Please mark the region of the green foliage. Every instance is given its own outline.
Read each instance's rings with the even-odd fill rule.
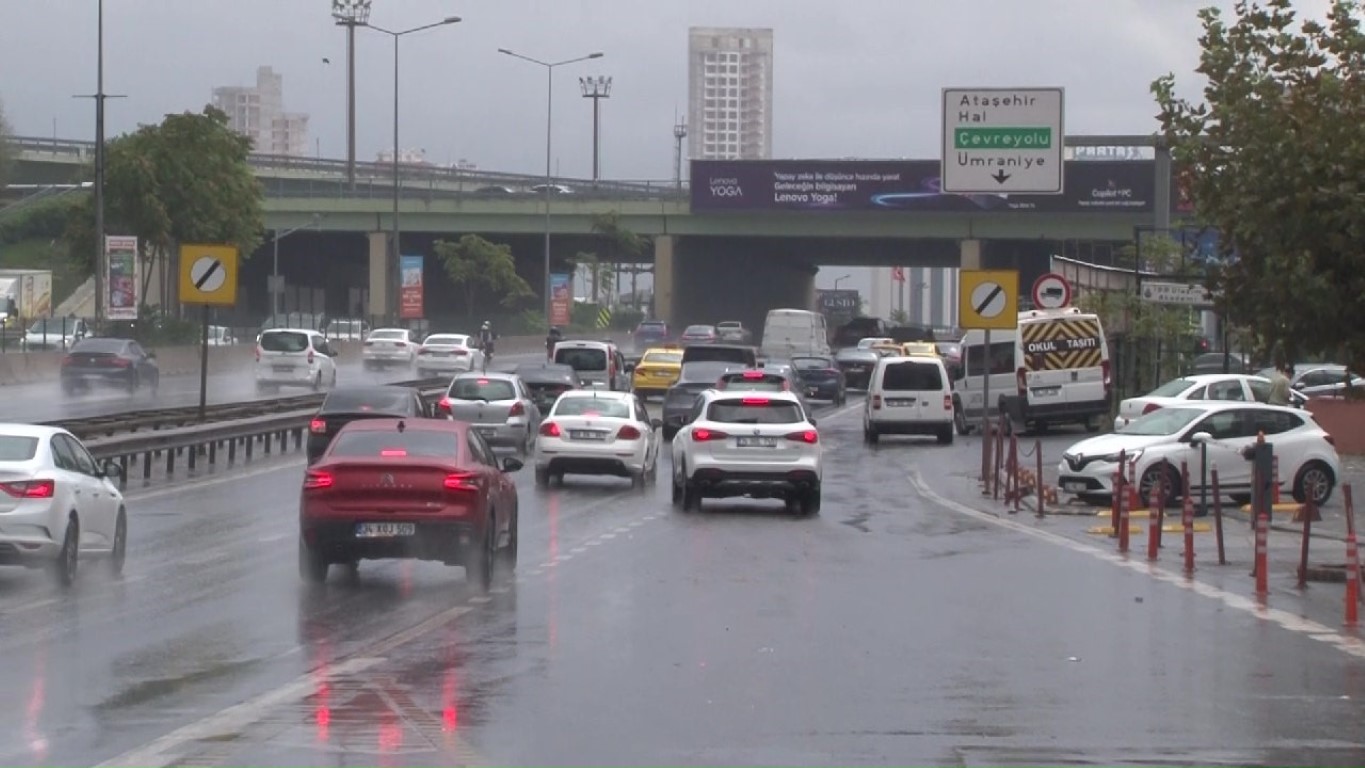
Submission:
[[[1365,36],[1361,29],[1361,9],[1357,0],[1333,0],[1325,23],[1297,20],[1293,0],[1268,0],[1264,3],[1239,2],[1230,20],[1213,7],[1202,11],[1201,62],[1197,71],[1207,79],[1200,104],[1175,96],[1175,77],[1168,75],[1152,83],[1162,127],[1188,183],[1190,196],[1201,219],[1221,232],[1225,250],[1237,249],[1238,263],[1214,271],[1212,287],[1222,292],[1218,306],[1234,324],[1246,326],[1263,350],[1272,347],[1291,360],[1312,352],[1345,354],[1358,367],[1365,363],[1365,318],[1359,311],[1359,297],[1365,294],[1365,204],[1365,131]]]
[[[481,293],[500,298],[498,303],[505,308],[515,308],[535,296],[528,283],[517,273],[510,246],[503,244],[497,244],[477,235],[467,234],[455,242],[438,240],[434,247],[436,257],[444,267],[449,278],[458,290],[464,291],[466,316],[472,318],[478,308]]]
[[[18,204],[12,211],[0,216],[0,245],[14,243],[37,238],[60,238],[66,230],[67,223],[74,212],[87,204],[85,198],[89,196],[84,193],[73,193],[43,200],[29,204]]]
[[[579,251],[574,258],[569,260],[571,271],[575,271],[580,266],[587,266],[589,273],[589,284],[595,295],[593,298],[600,301],[610,297],[614,292],[615,273],[611,264],[603,264],[595,253],[583,252]]]

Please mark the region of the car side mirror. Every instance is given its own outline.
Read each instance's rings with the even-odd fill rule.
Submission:
[[[157,354],[153,351],[149,351],[145,354],[147,358],[153,360],[157,359]]]
[[[521,460],[515,457],[507,457],[502,460],[502,471],[510,473],[515,472],[523,468],[524,464]]]
[[[1212,442],[1213,438],[1211,434],[1207,432],[1196,432],[1189,439],[1189,443],[1196,445],[1202,445],[1209,442]]]
[[[650,420],[651,427],[656,430],[662,428],[664,423],[662,419],[656,417],[651,419]]]
[[[102,476],[121,480],[124,479],[124,472],[122,466],[118,463],[111,459],[107,459],[100,463],[100,469]]]

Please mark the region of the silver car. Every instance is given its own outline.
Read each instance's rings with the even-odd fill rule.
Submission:
[[[516,374],[491,372],[485,373],[470,372],[456,375],[437,405],[437,416],[471,424],[490,445],[515,448],[520,455],[526,455],[538,431],[542,416],[523,381]]]

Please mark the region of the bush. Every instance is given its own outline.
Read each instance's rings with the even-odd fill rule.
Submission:
[[[0,244],[12,244],[31,239],[54,239],[63,237],[71,212],[82,205],[84,196],[65,196],[29,205],[0,220]]]

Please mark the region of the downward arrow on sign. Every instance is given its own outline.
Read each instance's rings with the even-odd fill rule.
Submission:
[[[1006,174],[1002,169],[990,178],[994,178],[998,183],[1002,184],[1006,182],[1011,176],[1010,174]]]

